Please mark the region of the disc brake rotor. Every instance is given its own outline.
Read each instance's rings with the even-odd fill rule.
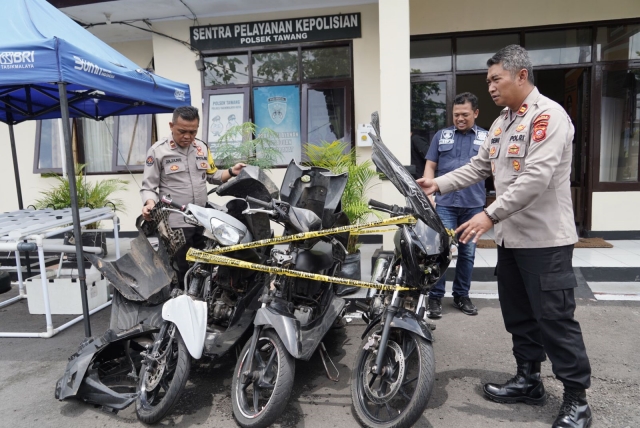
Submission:
[[[375,364],[376,354],[369,352],[365,365],[363,376],[363,387],[366,395],[374,404],[383,404],[389,401],[396,395],[402,384],[404,378],[405,366],[404,356],[400,346],[396,342],[389,340],[387,344],[387,356],[390,351],[395,355],[392,358],[394,365],[397,364],[397,368],[393,374],[395,381],[391,380],[388,374],[378,376],[372,386],[370,386],[370,380],[373,375],[372,368]],[[375,385],[381,386],[381,382],[387,384],[387,389],[383,392],[379,390],[371,389]]]
[[[170,350],[167,352],[165,352],[163,357],[157,361],[157,365],[153,369],[147,368],[145,379],[145,387],[146,391],[151,391],[155,389],[158,385],[166,369],[167,359],[171,351]],[[168,345],[171,346],[171,344]]]

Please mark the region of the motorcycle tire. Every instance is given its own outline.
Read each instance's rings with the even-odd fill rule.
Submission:
[[[432,344],[416,334],[405,330],[394,329],[389,337],[394,337],[394,333],[407,339],[415,345],[411,347],[406,346],[403,338],[402,351],[409,355],[404,359],[406,364],[404,374],[400,379],[391,377],[389,384],[389,397],[380,399],[379,403],[371,400],[367,393],[372,394],[372,383],[370,378],[371,374],[369,368],[376,356],[369,350],[364,349],[367,339],[363,341],[357,354],[351,376],[352,409],[355,418],[363,427],[382,428],[403,428],[413,426],[424,412],[433,389],[435,377],[435,360]],[[413,370],[417,370],[417,374],[407,375],[406,368],[411,365]],[[400,400],[408,401],[406,406],[399,410]],[[395,351],[388,345],[386,355]],[[380,388],[383,388],[383,381],[379,380]],[[398,389],[393,393],[394,384]],[[406,361],[412,356],[411,362]],[[390,358],[386,361],[396,361]],[[417,358],[413,354],[417,351]],[[412,390],[410,385],[415,385]]]
[[[169,353],[165,362],[163,371],[160,375],[161,379],[154,382],[156,387],[146,393],[146,402],[140,394],[136,401],[136,413],[139,420],[146,424],[155,424],[162,420],[166,415],[170,413],[185,387],[190,372],[191,358],[184,342],[179,332],[176,327],[172,349]],[[143,365],[140,372],[140,382],[138,386],[138,391],[142,391],[142,386],[149,381],[149,377],[154,375],[147,365]]]
[[[254,358],[253,371],[259,370],[261,379],[255,379],[247,385],[243,385],[241,381],[241,375],[248,363],[248,355],[251,343],[251,339],[246,343],[241,352],[234,370],[231,395],[234,416],[241,427],[248,428],[260,428],[272,425],[283,412],[288,402],[293,386],[295,367],[295,360],[289,353],[274,329],[267,329],[262,331],[256,347],[255,355],[259,355],[259,358]],[[270,388],[260,388],[257,381],[270,383]],[[268,398],[264,396],[267,391],[271,391]]]

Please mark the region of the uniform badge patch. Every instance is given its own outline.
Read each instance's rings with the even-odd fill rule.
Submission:
[[[494,136],[497,136],[501,134],[502,132],[501,128],[497,128],[494,132]]]
[[[177,148],[177,144],[173,141],[170,141],[170,147],[172,150]]]
[[[441,134],[441,139],[444,139],[448,140],[449,139],[453,139],[454,135],[454,132],[451,130],[443,130]]]
[[[170,168],[171,171],[177,171],[179,168],[179,166],[177,165],[172,165]]]
[[[199,156],[203,156],[204,154],[202,148],[199,146],[197,146],[197,155]]]
[[[519,172],[521,167],[520,162],[517,160],[513,160],[512,164],[513,166],[514,171]]]
[[[146,160],[146,165],[149,166],[153,166],[154,164],[154,158],[151,156],[149,156]]]
[[[517,113],[517,115],[522,116],[525,114],[528,109],[528,105],[526,104],[522,104]]]
[[[201,168],[208,168],[208,164],[205,162],[201,162],[200,165]]]
[[[496,146],[491,146],[489,152],[489,154],[490,156],[494,156],[496,154],[497,148]]]
[[[524,130],[526,127],[526,125],[522,124],[521,124],[517,126],[515,130],[517,131],[515,132],[520,132]]]
[[[547,121],[550,119],[550,115],[548,114],[541,114],[543,115],[539,115],[536,119],[534,119],[533,123],[535,124],[541,121]]]
[[[539,142],[543,141],[546,137],[547,122],[539,122],[534,125],[532,138],[534,142]]]
[[[518,155],[520,150],[520,145],[516,144],[513,144],[508,147],[508,152],[509,154]]]

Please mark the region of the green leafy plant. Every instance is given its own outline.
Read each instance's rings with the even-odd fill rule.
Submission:
[[[303,148],[304,153],[308,160],[305,164],[326,168],[335,174],[348,173],[348,180],[342,198],[342,209],[348,217],[351,224],[358,224],[364,222],[373,214],[380,219],[380,214],[368,208],[368,200],[367,193],[371,186],[371,181],[378,175],[372,167],[373,163],[369,160],[357,163],[355,149],[349,150],[349,144],[341,141],[332,142],[322,142],[318,145],[312,144],[305,144]],[[355,253],[359,247],[357,243],[358,235],[352,234],[349,238],[347,249],[348,253]]]
[[[212,149],[216,165],[222,168],[228,168],[239,162],[257,166],[264,169],[271,168],[279,162],[282,156],[277,147],[279,137],[277,132],[269,128],[263,128],[258,131],[257,126],[251,122],[246,122],[229,128],[214,145]]]
[[[101,208],[107,206],[111,207],[116,211],[124,211],[125,205],[122,199],[112,198],[112,194],[118,191],[126,190],[127,185],[127,181],[119,179],[109,179],[92,182],[88,182],[84,177],[83,172],[85,167],[84,163],[75,165],[76,175],[76,182],[78,207]],[[51,189],[41,192],[42,198],[36,200],[34,204],[37,209],[51,208],[56,209],[70,208],[71,204],[70,188],[68,178],[60,176],[56,174],[51,173],[49,174],[43,174],[43,177],[54,178],[57,182]],[[97,229],[99,226],[99,221],[86,226],[87,229]]]

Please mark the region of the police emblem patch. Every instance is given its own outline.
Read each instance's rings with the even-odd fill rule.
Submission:
[[[179,166],[177,165],[172,165],[170,168],[171,171],[177,171],[179,168]]]
[[[540,115],[535,119],[533,123],[535,124],[542,121],[547,121],[550,119],[550,115],[548,114],[544,114]]]
[[[148,156],[150,157],[147,157],[146,161],[146,165],[149,166],[153,166],[154,164],[154,158],[152,156]]]
[[[494,156],[495,155],[497,150],[497,146],[491,146],[489,152],[490,156]]]
[[[520,132],[524,130],[526,127],[526,125],[522,124],[521,124],[517,126],[515,130],[517,131],[515,132]]]
[[[441,135],[441,139],[447,139],[445,140],[453,139],[454,133],[452,130],[443,130]]]
[[[548,122],[544,121],[540,121],[534,125],[532,138],[534,142],[539,142],[543,141],[546,137],[546,131],[548,124]]]
[[[269,114],[272,120],[276,124],[280,124],[284,119],[286,115],[287,99],[288,98],[284,97],[275,96],[268,98],[268,108]]]
[[[482,144],[485,140],[487,138],[488,132],[484,131],[478,131],[477,135],[476,136],[476,141],[478,141],[477,145],[478,144]]]
[[[509,154],[518,155],[520,150],[520,145],[518,144],[513,144],[508,147],[508,152]]]
[[[172,141],[168,144],[170,144],[170,147],[172,150],[177,148],[177,144],[173,141]]]
[[[501,128],[497,128],[494,132],[494,136],[497,136],[501,134],[502,132]]]
[[[208,168],[208,164],[205,162],[201,162],[200,165],[201,168]]]
[[[512,164],[513,164],[513,167],[514,171],[519,172],[521,168],[520,162],[516,160],[514,160]]]

